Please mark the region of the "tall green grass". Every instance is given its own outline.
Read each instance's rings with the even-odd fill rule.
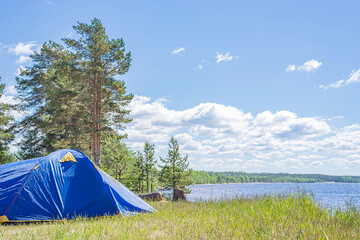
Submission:
[[[359,239],[360,233],[360,212],[354,207],[350,207],[344,210],[336,209],[331,211],[315,204],[311,197],[303,193],[298,193],[288,196],[266,196],[251,198],[241,198],[230,200],[205,201],[192,203],[188,202],[160,202],[150,203],[159,211],[152,214],[141,214],[130,217],[112,217],[93,219],[82,219],[70,221],[64,223],[58,222],[22,225],[0,226],[0,237],[4,239],[355,239]]]

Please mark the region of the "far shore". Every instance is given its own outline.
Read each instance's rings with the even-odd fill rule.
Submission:
[[[246,183],[242,182],[244,183],[214,183],[198,184],[194,184],[189,186],[200,186],[213,185],[230,184],[269,184],[290,183],[296,183],[300,184],[307,183],[311,184],[314,183],[325,183],[329,184],[336,183],[352,183],[350,182],[250,182]]]

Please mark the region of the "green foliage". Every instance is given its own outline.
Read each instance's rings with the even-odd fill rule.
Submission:
[[[2,164],[10,162],[14,160],[14,157],[10,154],[8,152],[8,145],[10,142],[14,137],[10,130],[9,126],[12,121],[13,121],[13,117],[11,116],[10,111],[14,106],[11,105],[3,102],[0,102],[0,164]],[[1,83],[1,76],[0,78],[0,99],[3,95],[3,91],[5,87],[5,85]]]
[[[90,24],[78,23],[74,28],[79,35],[79,39],[63,39],[63,45],[50,41],[42,45],[40,52],[32,55],[32,66],[26,68],[16,80],[22,109],[30,110],[31,114],[17,125],[17,132],[22,133],[24,137],[21,148],[26,157],[40,156],[61,148],[76,148],[93,157],[98,166],[100,162],[101,135],[105,136],[113,132],[113,128],[122,129],[124,124],[132,120],[126,116],[130,110],[125,108],[134,96],[126,95],[125,83],[118,78],[127,72],[130,66],[131,54],[125,52],[123,39],[109,39],[100,20],[95,18]]]
[[[145,167],[144,158],[143,154],[139,151],[138,150],[135,154],[133,171],[134,185],[135,185],[134,188],[135,192],[140,193],[144,192],[144,185],[145,173],[144,171]]]
[[[122,140],[122,137],[117,135],[115,133],[105,136],[102,151],[102,161],[101,168],[116,179],[133,191],[137,193],[141,193],[148,190],[144,189],[145,184],[151,191],[158,186],[157,176],[158,171],[154,166],[156,162],[154,159],[154,145],[149,143],[145,144],[145,155],[138,151],[136,152],[131,151]]]
[[[10,153],[6,150],[4,150],[0,152],[0,164],[4,164],[12,162],[19,160],[16,154],[12,153]]]
[[[148,192],[152,192],[154,187],[154,185],[153,184],[155,179],[154,172],[153,168],[154,169],[157,162],[155,158],[154,160],[155,148],[155,144],[146,141],[144,147],[144,155],[143,159],[144,159],[143,167],[143,171],[145,176],[146,184],[146,191]]]
[[[178,188],[186,189],[185,187],[192,183],[189,177],[190,173],[188,170],[188,166],[189,164],[187,159],[188,157],[187,155],[183,157],[180,156],[179,145],[176,139],[172,136],[170,139],[169,144],[168,154],[166,158],[159,158],[165,165],[161,166],[161,170],[159,174],[159,180],[162,185],[163,189],[173,189]]]
[[[116,79],[115,77],[126,73],[130,67],[131,57],[131,53],[125,53],[124,41],[121,39],[110,39],[106,34],[105,29],[99,19],[94,18],[90,24],[80,23],[73,28],[81,37],[77,40],[67,38],[63,40],[68,47],[74,50],[73,52],[79,59],[78,63],[82,70],[83,79],[87,82],[88,86],[86,89],[87,95],[91,96],[91,107],[87,108],[90,110],[91,122],[92,154],[96,164],[100,165],[100,134],[107,131],[109,126],[122,128],[122,124],[132,120],[125,116],[131,111],[124,108],[132,99],[133,95],[125,95],[125,83]]]
[[[119,181],[123,181],[124,175],[129,169],[134,160],[133,154],[127,147],[125,143],[121,142],[121,137],[115,134],[112,134],[105,136],[103,141],[102,156],[103,160],[101,166],[101,168],[108,172],[108,173]]]
[[[194,184],[208,184],[231,183],[243,183],[266,182],[286,182],[305,183],[328,182],[345,182],[360,183],[360,176],[333,176],[318,174],[299,174],[277,173],[257,173],[235,172],[216,172],[200,171],[190,170],[190,176]]]
[[[123,217],[117,216],[92,219],[79,219],[74,221],[19,225],[0,226],[1,238],[6,239],[287,239],[357,239],[360,234],[360,212],[352,207],[344,210],[337,209],[330,212],[322,207],[316,205],[312,198],[301,193],[289,196],[267,196],[252,198],[241,198],[230,200],[207,201],[201,202],[154,202],[150,204],[158,211],[151,214],[141,214],[129,217]]]
[[[28,110],[32,112],[17,125],[17,132],[23,134],[24,140],[21,144],[21,149],[24,154],[25,158],[38,157],[46,154],[61,148],[72,147],[84,151],[86,147],[82,147],[81,144],[75,144],[72,142],[81,142],[81,135],[75,133],[83,132],[84,129],[77,129],[80,120],[73,117],[83,110],[77,105],[79,94],[83,88],[83,82],[79,80],[80,71],[73,71],[76,67],[75,61],[70,52],[66,51],[63,46],[51,41],[48,43],[44,43],[39,53],[36,53],[31,56],[33,62],[32,66],[22,71],[21,77],[17,78],[17,88],[21,102],[20,107],[24,110]]]

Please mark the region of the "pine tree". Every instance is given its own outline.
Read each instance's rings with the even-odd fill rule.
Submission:
[[[192,183],[190,179],[190,173],[188,167],[189,163],[188,162],[188,155],[182,157],[180,156],[179,145],[176,139],[172,136],[169,141],[168,148],[169,146],[167,158],[159,158],[165,165],[161,167],[159,179],[165,189],[173,189],[173,197],[175,194],[175,188],[181,188],[187,190],[184,188]]]
[[[73,28],[80,35],[79,39],[63,39],[66,47],[51,41],[43,45],[39,53],[32,54],[33,65],[25,69],[17,80],[17,88],[22,102],[21,107],[26,110],[31,110],[31,114],[18,125],[18,131],[23,133],[25,140],[22,147],[23,150],[30,150],[27,154],[43,154],[60,148],[69,147],[76,148],[83,151],[87,154],[91,153],[96,165],[101,165],[101,135],[113,134],[114,128],[123,129],[123,124],[132,120],[126,116],[131,111],[125,108],[134,96],[126,95],[125,83],[117,78],[126,73],[130,67],[131,57],[130,53],[125,53],[124,43],[122,39],[109,39],[101,22],[95,18],[90,24],[80,23]]]
[[[143,154],[139,151],[138,150],[135,154],[134,166],[133,171],[133,176],[136,184],[135,191],[140,193],[144,192],[144,183],[145,175],[144,168],[145,170],[144,164],[145,166],[144,158]]]
[[[101,167],[105,170],[111,175],[115,177],[118,181],[122,181],[127,170],[130,168],[133,161],[131,152],[128,148],[125,143],[121,142],[121,138],[115,134],[112,134],[105,137],[103,147],[102,153],[103,161]]]
[[[152,189],[153,183],[153,175],[152,177],[153,169],[152,171],[153,168],[156,164],[157,163],[155,159],[154,158],[155,150],[155,146],[154,144],[149,142],[145,142],[144,149],[144,170],[146,181],[146,191],[149,192],[149,189],[152,193],[153,187]]]
[[[89,98],[84,92],[86,85],[81,78],[82,74],[78,67],[76,57],[57,43],[50,42],[43,44],[40,52],[31,56],[33,62],[33,66],[25,69],[17,80],[17,86],[21,103],[21,107],[26,110],[31,110],[32,114],[28,115],[18,126],[18,131],[22,133],[24,137],[21,148],[27,158],[41,156],[45,154],[56,150],[60,148],[75,148],[83,151],[87,153],[90,137],[89,133],[88,108],[90,107]]]
[[[13,117],[11,116],[10,111],[11,110],[13,106],[4,102],[0,101],[0,164],[3,164],[12,161],[12,157],[8,152],[8,145],[11,140],[13,140],[13,135],[9,130],[10,123],[13,121]],[[0,99],[2,98],[5,85],[1,83],[0,84]],[[0,78],[0,83],[1,81],[1,76]]]
[[[132,99],[133,95],[125,95],[125,85],[123,81],[118,81],[115,77],[126,73],[130,67],[131,57],[131,53],[125,53],[124,43],[122,39],[109,39],[100,20],[95,18],[91,22],[91,24],[79,23],[73,28],[80,36],[80,40],[70,39],[64,39],[65,44],[69,47],[73,49],[75,54],[79,57],[79,66],[83,68],[84,79],[88,85],[88,94],[92,96],[91,107],[91,131],[92,145],[91,147],[95,164],[99,165],[101,162],[101,133],[107,130],[108,125],[122,127],[121,123],[132,121],[124,116],[130,112],[124,108]]]

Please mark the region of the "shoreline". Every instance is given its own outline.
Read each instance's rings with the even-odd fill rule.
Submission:
[[[304,183],[310,184],[327,183],[325,184],[342,183],[359,183],[357,182],[246,182],[248,183],[243,182],[241,183],[212,183],[196,184],[190,185],[187,187],[195,186],[199,186],[214,185],[231,184],[280,184],[278,183],[286,184],[290,183],[295,184],[306,184]]]

